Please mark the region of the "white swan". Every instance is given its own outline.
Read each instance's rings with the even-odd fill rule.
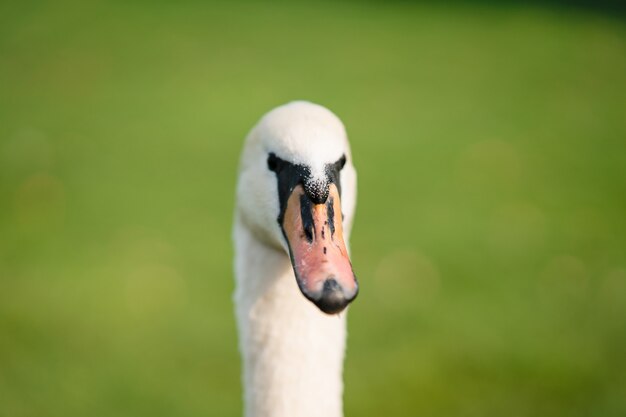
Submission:
[[[312,103],[299,101],[280,106],[266,114],[252,130],[247,137],[240,164],[234,231],[236,288],[235,299],[240,345],[244,366],[245,416],[253,417],[338,417],[342,415],[342,376],[346,331],[346,314],[337,315],[356,297],[358,287],[348,256],[346,245],[350,230],[356,201],[356,176],[344,127],[340,120],[326,108]]]

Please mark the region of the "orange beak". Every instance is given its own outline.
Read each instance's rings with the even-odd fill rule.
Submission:
[[[282,229],[288,243],[291,260],[297,282],[301,292],[327,314],[335,314],[341,312],[358,294],[358,284],[354,274],[343,237],[342,215],[339,192],[335,184],[330,184],[328,196],[325,203],[315,205],[305,192],[301,185],[296,186],[288,199],[282,225]]]

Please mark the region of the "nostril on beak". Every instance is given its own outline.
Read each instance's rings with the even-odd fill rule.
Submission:
[[[355,297],[356,293],[350,297],[346,297],[343,289],[332,276],[325,281],[322,289],[320,298],[314,301],[317,306],[324,312],[328,314],[336,314],[344,310],[347,306]]]

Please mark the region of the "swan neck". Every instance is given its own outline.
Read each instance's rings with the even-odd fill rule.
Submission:
[[[336,316],[329,316],[321,312],[301,294],[297,286],[288,256],[284,253],[261,243],[238,219],[234,228],[236,285],[235,300],[240,348],[243,361],[243,379],[246,417],[342,417],[342,374],[346,333],[346,313]]]

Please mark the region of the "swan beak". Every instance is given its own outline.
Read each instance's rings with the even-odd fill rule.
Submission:
[[[328,197],[323,204],[314,204],[299,184],[289,196],[282,225],[282,229],[288,243],[291,261],[300,291],[321,310],[328,314],[336,314],[345,309],[358,293],[358,284],[354,274],[343,237],[342,214],[338,189],[334,184],[330,184]]]

